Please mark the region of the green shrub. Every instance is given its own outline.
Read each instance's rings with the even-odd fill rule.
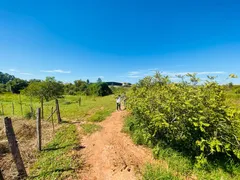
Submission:
[[[240,125],[239,121],[240,113],[226,105],[226,95],[221,85],[217,84],[210,76],[210,80],[201,85],[197,85],[199,80],[195,74],[188,74],[189,81],[185,81],[184,76],[181,83],[172,83],[168,78],[158,73],[153,77],[147,77],[140,81],[137,85],[133,86],[131,91],[128,94],[128,107],[133,113],[135,117],[133,138],[141,143],[153,145],[157,145],[160,140],[176,149],[189,155],[197,160],[196,166],[200,167],[205,164],[210,160],[221,157],[227,157],[231,159],[240,159]]]
[[[30,112],[26,112],[24,116],[25,119],[31,119],[31,118],[35,119],[36,117],[36,115],[34,113]]]
[[[108,87],[107,83],[93,83],[95,84],[91,84],[88,86],[87,95],[103,96],[109,95],[112,94],[112,90]]]

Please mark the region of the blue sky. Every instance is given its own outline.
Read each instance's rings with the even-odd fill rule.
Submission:
[[[240,74],[240,0],[210,0],[182,0],[157,1],[149,0],[125,0],[117,1],[89,0],[85,1],[77,0],[59,1],[43,0],[39,1],[25,0],[0,0],[0,70],[24,79],[30,79],[34,78],[43,79],[47,76],[54,76],[59,80],[70,82],[77,79],[95,81],[99,76],[105,81],[135,82],[147,75],[153,74],[154,70],[158,70],[164,74],[172,76],[174,81],[174,75],[190,72],[198,72],[200,77],[205,78],[206,74],[217,76],[220,83],[227,82],[226,77],[231,73]],[[240,79],[234,79],[233,82],[240,84]]]

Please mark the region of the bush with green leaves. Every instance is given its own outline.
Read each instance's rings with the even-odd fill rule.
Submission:
[[[169,77],[156,73],[155,77],[147,77],[141,80],[137,84],[133,86],[131,90],[128,94],[128,107],[132,112],[135,117],[135,121],[131,121],[131,127],[139,139],[140,142],[152,146],[157,147],[159,143],[164,143],[179,150],[177,151],[185,152],[196,160],[196,166],[201,166],[207,163],[211,159],[222,156],[232,159],[240,160],[240,113],[226,104],[226,95],[222,86],[215,82],[212,76],[206,82],[199,84],[200,79],[196,77],[196,74],[187,74],[187,81],[185,76],[179,76],[182,80],[178,83],[171,82]]]
[[[22,93],[28,96],[32,97],[36,97],[40,99],[43,98],[47,101],[51,100],[52,99],[62,97],[62,96],[64,93],[64,86],[62,82],[58,81],[56,81],[54,77],[46,77],[46,80],[44,81],[34,81],[30,83],[28,87],[23,90],[22,89]]]
[[[109,95],[112,94],[112,91],[107,84],[108,83],[104,83],[104,82],[102,83],[94,83],[89,85],[87,91],[88,89],[87,95],[103,96]]]

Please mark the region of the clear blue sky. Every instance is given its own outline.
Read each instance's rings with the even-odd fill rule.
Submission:
[[[105,81],[121,81],[134,82],[146,75],[152,74],[155,69],[172,76],[177,73],[198,72],[201,78],[207,74],[219,76],[219,81],[224,82],[229,73],[240,74],[240,0],[234,0],[187,0],[183,1],[175,0],[162,1],[158,0],[123,0],[119,1],[89,0],[67,0],[63,1],[39,0],[0,0],[0,70],[24,79],[38,78],[43,79],[47,76],[54,76],[59,80],[68,82],[79,79],[94,81],[100,76]],[[240,79],[233,80],[240,85]]]

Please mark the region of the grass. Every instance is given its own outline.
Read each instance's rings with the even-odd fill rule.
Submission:
[[[114,106],[108,109],[104,109],[96,112],[91,116],[88,118],[88,121],[95,122],[100,122],[106,119],[106,117],[107,117],[114,111],[115,107]]]
[[[186,156],[182,153],[168,146],[164,146],[159,143],[157,146],[148,146],[153,149],[153,153],[156,159],[161,160],[158,162],[164,162],[156,166],[154,165],[147,165],[143,174],[143,179],[158,179],[158,177],[162,177],[159,179],[187,179],[191,177],[195,177],[199,180],[227,180],[231,179],[232,180],[236,180],[240,179],[240,169],[238,164],[234,164],[230,162],[224,162],[221,164],[217,162],[208,165],[208,166],[201,169],[195,167],[190,157]],[[147,144],[144,142],[143,133],[134,129],[133,127],[134,117],[130,115],[130,116],[126,117],[123,129],[122,131],[130,134],[133,140],[137,144]]]
[[[74,174],[75,170],[81,167],[81,162],[80,162],[76,160],[72,157],[71,152],[72,152],[74,147],[78,144],[78,136],[75,125],[69,125],[65,124],[59,129],[54,138],[51,142],[47,144],[43,151],[39,154],[38,160],[33,166],[30,170],[30,175],[29,179],[63,179],[67,177],[75,175]]]
[[[115,100],[114,95],[103,97],[93,97],[81,96],[81,104],[79,107],[78,101],[80,96],[73,96],[67,95],[63,98],[59,98],[60,111],[63,122],[60,126],[52,140],[49,140],[43,151],[36,154],[38,155],[37,159],[33,165],[31,165],[29,175],[30,175],[29,179],[64,179],[68,177],[78,179],[75,176],[75,171],[81,167],[81,158],[74,147],[78,144],[79,139],[75,124],[77,122],[88,120],[95,122],[104,120],[115,108]],[[13,119],[25,119],[27,121],[33,121],[29,119],[30,106],[31,102],[29,97],[21,95],[22,106],[23,108],[23,113],[21,113],[20,96],[15,94],[7,93],[3,94],[0,94],[0,112],[2,103],[4,110],[4,115],[12,118]],[[101,129],[101,126],[91,123],[89,123],[82,126],[84,133],[90,134]],[[44,120],[50,115],[51,108],[55,106],[55,101],[53,100],[44,103]],[[32,105],[35,112],[40,105],[39,99],[32,99]],[[12,102],[14,105],[14,116],[12,110]],[[54,122],[57,119],[54,115]],[[72,125],[71,122],[75,122]],[[0,129],[4,127],[0,127]]]
[[[95,112],[99,111],[99,113],[95,115],[100,117],[93,117],[93,119],[101,119],[107,115],[109,115],[111,111],[115,108],[115,99],[113,95],[104,97],[97,97],[81,96],[82,102],[80,106],[78,104],[78,100],[80,96],[75,96],[67,95],[63,98],[59,98],[59,102],[61,114],[62,119],[66,121],[80,121],[85,118],[85,117],[95,113]],[[29,97],[21,95],[22,104],[23,108],[23,115],[21,112],[20,99],[19,95],[8,93],[0,94],[0,105],[3,104],[4,112],[4,116],[17,117],[21,117],[23,118],[29,114],[30,110],[30,106],[31,102]],[[55,106],[55,101],[53,100],[48,102],[44,102],[44,116],[46,120],[51,113],[51,108]],[[32,101],[34,112],[40,105],[40,101],[34,98]],[[13,116],[12,107],[12,102],[14,105],[14,109],[15,111]],[[104,108],[104,113],[98,110],[102,109],[100,108]],[[1,112],[1,105],[0,110]]]
[[[148,164],[145,168],[143,174],[143,180],[177,180],[181,179],[175,176],[170,172],[168,170],[164,169],[163,168],[159,166],[155,166]]]
[[[102,129],[103,128],[99,125],[93,124],[87,123],[89,124],[85,124],[81,125],[81,126],[83,130],[84,134],[91,134]]]

